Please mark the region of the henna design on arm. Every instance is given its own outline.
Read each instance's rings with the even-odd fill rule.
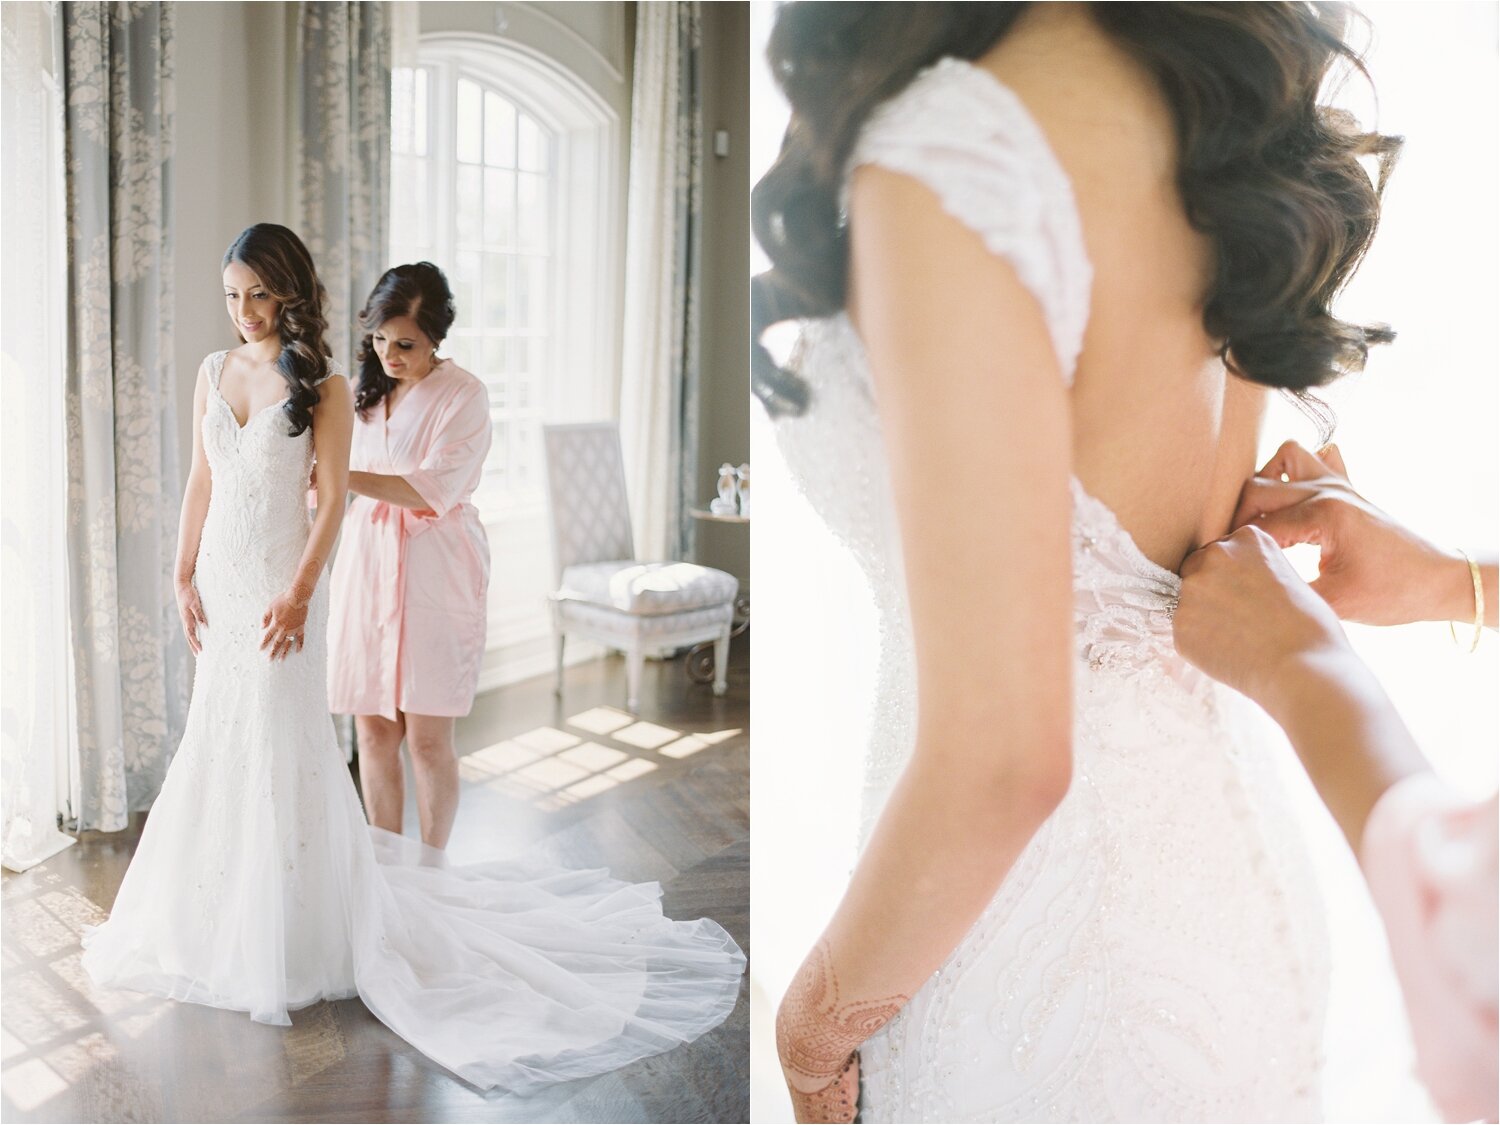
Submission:
[[[902,995],[843,1003],[826,938],[815,946],[799,970],[779,1008],[776,1027],[779,1059],[786,1075],[824,1084],[810,1094],[791,1087],[798,1121],[853,1121],[857,1098],[856,1050],[896,1015],[910,998]]]

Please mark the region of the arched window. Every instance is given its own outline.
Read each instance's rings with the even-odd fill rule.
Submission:
[[[454,290],[459,315],[442,351],[484,381],[489,390],[494,441],[475,500],[497,549],[492,570],[489,653],[480,683],[483,688],[543,669],[548,626],[544,599],[550,585],[540,437],[542,423],[612,416],[618,378],[620,177],[617,118],[601,97],[558,62],[498,36],[423,35],[414,66],[393,71],[390,262],[433,261],[445,271]]]
[[[419,151],[428,139],[416,126],[418,102],[427,102],[432,73],[423,67],[402,75],[400,98],[412,127],[392,155],[406,166],[399,179],[393,170],[393,203],[412,203],[399,230],[393,222],[392,248],[403,261],[431,254],[447,262],[459,312],[445,348],[461,366],[480,375],[489,386],[495,433],[482,491],[486,509],[535,502],[540,405],[536,386],[550,375],[548,309],[554,239],[549,206],[556,194],[553,134],[534,117],[491,86],[459,72],[451,91],[453,102],[452,159],[440,162]],[[417,193],[429,184],[452,197],[452,225],[436,233]]]

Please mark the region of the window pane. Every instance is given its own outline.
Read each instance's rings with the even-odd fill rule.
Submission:
[[[496,482],[500,487],[508,487],[507,463],[509,455],[510,433],[510,423],[501,419],[495,425],[491,452],[487,464],[493,468]]]
[[[389,235],[392,245],[415,241],[412,230],[415,218],[415,193],[412,181],[414,161],[409,156],[393,154],[391,160],[391,206]]]
[[[513,308],[514,328],[523,332],[531,330],[530,274],[527,259],[522,258],[516,260],[516,283]]]
[[[518,489],[525,489],[530,485],[532,474],[531,469],[535,459],[535,449],[538,444],[536,423],[531,419],[523,419],[518,421],[516,428],[517,432],[516,446],[513,452],[514,478],[513,485]]]
[[[526,256],[518,259],[517,266],[518,271],[515,304],[515,324],[518,330],[534,333],[547,332],[547,288],[548,260],[542,257]]]
[[[544,177],[534,174],[518,173],[518,225],[520,247],[524,250],[543,251],[547,249],[549,238],[547,206]]]
[[[393,153],[408,153],[412,151],[413,129],[413,101],[414,73],[411,68],[396,67],[392,69],[391,127],[392,149]]]
[[[519,155],[518,166],[523,170],[535,172],[545,172],[548,166],[548,137],[535,120],[528,115],[522,113],[519,117],[518,143]]]
[[[483,328],[492,332],[510,327],[509,313],[510,303],[510,256],[490,253],[485,255],[484,298]]]
[[[414,73],[413,108],[413,150],[416,154],[425,156],[428,152],[427,136],[428,132],[428,93],[429,71],[425,68],[417,68]]]
[[[392,156],[390,237],[392,244],[431,246],[431,202],[428,198],[428,162],[418,157],[398,154]]]
[[[408,220],[408,230],[413,231],[415,243],[427,249],[433,246],[432,216],[435,204],[430,195],[430,162],[421,158],[410,158],[412,172],[413,224]]]
[[[515,179],[514,173],[487,167],[484,172],[485,203],[484,239],[486,243],[507,249],[512,248],[514,241]]]
[[[509,168],[515,167],[516,128],[516,112],[514,106],[496,93],[487,91],[485,95],[485,162],[493,166]]]
[[[546,360],[548,340],[546,337],[534,337],[530,340],[529,355],[529,361],[527,369],[528,383],[533,387],[546,376]]]
[[[456,137],[457,157],[459,161],[478,164],[481,159],[481,90],[476,84],[461,78],[457,83],[457,106]]]
[[[473,357],[473,339],[466,336],[457,336],[450,334],[444,342],[440,350],[450,356],[459,367],[472,372],[474,368]]]
[[[505,338],[497,336],[487,336],[483,342],[483,370],[475,372],[492,387],[503,387],[505,382]]]
[[[475,304],[478,298],[479,266],[479,254],[473,251],[461,250],[456,253],[456,267],[453,274],[452,282],[457,308],[455,328],[472,329],[475,322]]]
[[[465,246],[474,246],[480,242],[482,231],[481,168],[461,165],[457,168],[456,229],[458,241]]]

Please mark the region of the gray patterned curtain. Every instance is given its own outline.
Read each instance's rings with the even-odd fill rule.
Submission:
[[[634,63],[620,424],[638,558],[691,558],[695,526],[687,511],[696,501],[700,364],[699,304],[702,280],[703,132],[700,59],[701,41],[699,6],[695,0],[638,4]]]
[[[298,231],[309,248],[328,293],[329,340],[336,358],[352,372],[359,335],[355,317],[386,265],[390,156],[392,20],[386,3],[305,2],[298,6],[297,157],[300,206]]]
[[[78,829],[124,829],[130,812],[150,807],[183,731],[190,679],[188,651],[178,623],[172,579],[180,493],[172,353],[173,275],[170,182],[174,107],[172,9],[167,3],[108,3],[74,0],[63,7],[64,51],[68,324],[66,398],[70,587],[79,749],[78,805],[73,811]]]
[[[392,17],[388,4],[368,2],[305,2],[298,5],[296,93],[298,130],[293,156],[299,200],[299,232],[312,255],[328,294],[328,340],[336,357],[353,377],[356,353],[361,335],[355,318],[386,265],[390,172]],[[338,715],[334,722],[342,748],[351,755],[356,742],[353,718]]]

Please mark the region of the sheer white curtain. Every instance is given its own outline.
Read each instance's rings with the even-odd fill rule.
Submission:
[[[638,4],[633,92],[620,425],[637,556],[646,559],[682,558],[692,553],[692,521],[685,515],[696,480],[697,414],[700,350],[698,312],[701,269],[702,128],[698,65],[700,33],[696,2]]]
[[[0,750],[3,803],[0,814],[4,867],[18,871],[32,867],[75,841],[56,828],[67,799],[67,766],[71,731],[65,538],[66,480],[63,456],[62,290],[63,286],[61,120],[56,65],[61,24],[56,4],[4,4],[3,9],[4,60],[0,107],[6,173],[0,193],[6,248],[0,273],[0,306],[3,310],[0,399],[8,431],[0,453],[5,483],[0,521],[0,584],[3,588],[3,623],[0,627],[0,674],[5,684]]]

